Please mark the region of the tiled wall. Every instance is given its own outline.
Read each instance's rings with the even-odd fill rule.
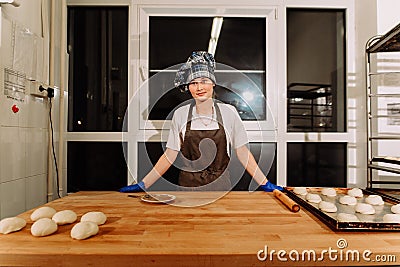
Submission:
[[[0,120],[0,217],[2,218],[16,215],[29,209],[33,208],[46,202],[47,198],[48,132],[47,131],[48,113],[46,101],[29,96],[25,96],[25,102],[19,102],[9,99],[1,92],[0,97],[1,113]],[[20,109],[18,113],[13,113],[11,108],[15,103]]]
[[[13,68],[11,37],[11,21],[24,25],[37,34],[40,33],[40,16],[35,16],[41,12],[41,4],[50,2],[37,0],[23,2],[18,8],[3,4],[1,8],[2,13],[0,55],[0,219],[17,215],[25,211],[46,203],[47,199],[48,148],[48,122],[49,112],[48,101],[42,98],[30,96],[28,86],[25,95],[21,100],[16,100],[6,97],[4,87],[4,68]],[[19,111],[14,113],[12,109],[13,104],[18,107]]]

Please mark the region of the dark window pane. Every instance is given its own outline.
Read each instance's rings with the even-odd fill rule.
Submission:
[[[266,42],[266,18],[224,18],[215,55],[217,64],[216,73],[217,84],[216,91],[216,98],[222,101],[233,105],[237,108],[242,120],[265,120],[266,116],[265,96]],[[191,53],[196,50],[207,50],[210,39],[213,17],[150,17],[150,51],[149,55],[150,67],[149,100],[149,119],[154,120],[170,119],[171,112],[181,103],[192,97],[188,94],[182,93],[173,87],[173,82],[177,65],[185,62]],[[169,68],[170,72],[158,72]],[[231,72],[236,69],[242,72]],[[251,96],[246,99],[244,95]],[[175,65],[175,69],[170,68]]]
[[[128,69],[128,7],[68,7],[68,46],[70,58],[69,81],[69,102],[68,131],[121,131],[123,119],[127,107]]]
[[[127,166],[123,152],[123,146],[127,144],[116,142],[73,142],[71,141],[67,143],[67,156],[68,174],[67,181],[68,192],[75,192],[83,190],[89,191],[104,190],[108,191],[109,190],[113,191],[118,189],[127,184]]]
[[[287,186],[293,186],[327,187],[346,187],[347,183],[347,143],[314,143],[309,142],[305,143],[287,143]]]
[[[271,182],[276,183],[276,156],[275,158],[276,147],[276,143],[250,143],[250,149],[263,172],[267,175]],[[158,142],[138,142],[138,177],[140,182],[151,169],[155,165],[159,158],[163,153],[163,144]],[[234,153],[232,153],[232,158],[229,166],[230,170],[232,183],[237,183],[233,190],[240,191],[247,191],[252,178],[244,169]],[[177,189],[173,186],[178,184],[178,179],[179,171],[176,167],[172,166],[162,177],[166,180],[160,179],[149,189],[154,191],[163,190],[173,190]],[[240,177],[235,177],[235,174],[240,174]]]
[[[345,10],[327,9],[306,9],[288,8],[287,13],[287,79],[288,89],[287,93],[288,131],[293,132],[299,131],[304,132],[346,132],[346,49],[345,40],[346,36],[345,19]]]

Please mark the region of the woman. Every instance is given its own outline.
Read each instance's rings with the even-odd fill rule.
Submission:
[[[216,81],[214,73],[215,61],[210,53],[203,51],[197,51],[192,53],[188,60],[178,71],[174,82],[176,87],[184,91],[188,90],[193,98],[192,102],[179,108],[174,112],[171,127],[165,151],[156,164],[140,183],[121,188],[119,192],[133,192],[142,191],[148,188],[162,176],[172,164],[176,164],[180,170],[179,185],[181,190],[208,191],[231,191],[230,175],[227,168],[229,161],[229,145],[234,148],[239,160],[246,170],[261,187],[265,191],[282,190],[282,187],[270,183],[258,166],[247,146],[248,142],[245,129],[237,111],[233,106],[215,101],[213,97]]]

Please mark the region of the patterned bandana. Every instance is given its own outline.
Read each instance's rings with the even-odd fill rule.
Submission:
[[[197,78],[205,77],[211,79],[215,84],[216,82],[214,73],[215,65],[215,60],[212,54],[205,51],[195,51],[190,56],[185,64],[183,64],[177,72],[174,82],[175,87],[179,88],[183,91],[188,91],[187,85],[189,82]]]

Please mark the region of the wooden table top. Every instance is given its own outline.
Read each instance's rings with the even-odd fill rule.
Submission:
[[[196,207],[182,207],[171,205],[146,203],[137,198],[131,198],[126,194],[115,192],[79,192],[43,205],[60,210],[70,209],[78,213],[78,219],[85,213],[91,211],[103,211],[109,219],[100,229],[97,235],[85,240],[73,240],[69,234],[74,224],[60,226],[55,234],[44,237],[35,237],[30,234],[32,222],[30,218],[31,210],[18,216],[27,220],[27,226],[20,231],[6,235],[0,235],[0,266],[84,266],[88,265],[99,266],[286,266],[290,265],[303,266],[329,265],[333,266],[370,265],[397,265],[400,260],[400,232],[335,232],[307,211],[303,209],[296,213],[292,213],[269,192],[231,192],[210,204]],[[210,197],[210,193],[200,192],[185,193],[181,192],[170,192],[177,196],[176,203],[191,199]],[[344,242],[348,242],[346,247],[340,247]],[[316,253],[315,259],[311,251]],[[357,262],[357,252],[360,258]]]

